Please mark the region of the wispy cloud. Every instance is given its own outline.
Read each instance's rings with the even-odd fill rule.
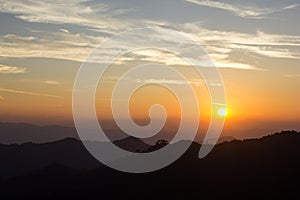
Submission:
[[[49,85],[60,85],[61,83],[57,81],[51,80],[45,80],[47,81],[42,81],[42,83]]]
[[[151,24],[161,25],[165,25],[181,32],[203,46],[215,61],[217,67],[224,68],[258,70],[262,69],[253,63],[239,60],[234,60],[231,55],[232,52],[242,52],[256,54],[263,57],[295,59],[299,59],[300,36],[268,34],[261,31],[253,34],[246,33],[214,30],[206,29],[195,23],[186,23],[178,25],[163,21],[157,21],[149,19],[125,19],[115,16],[128,11],[111,8],[102,2],[95,4],[86,0],[72,0],[65,3],[57,0],[53,2],[37,1],[30,0],[26,1],[6,1],[0,0],[0,12],[12,13],[18,18],[31,22],[37,22],[63,24],[68,23],[73,25],[88,26],[89,29],[113,33],[139,26],[139,27]],[[65,59],[83,62],[94,48],[108,37],[107,35],[98,36],[90,35],[86,33],[75,34],[64,27],[55,32],[31,30],[33,36],[21,36],[13,34],[8,34],[0,37],[0,55],[4,57],[35,57]],[[201,5],[230,11],[242,17],[257,18],[271,12],[296,8],[298,4],[288,5],[279,9],[277,8],[261,8],[241,6],[233,6],[233,5],[216,1],[187,0],[187,1]],[[133,57],[123,57],[118,60],[119,64],[123,64],[127,61],[138,59],[142,61],[155,61],[170,65],[184,65],[189,64],[181,59],[171,54],[165,53],[159,53],[152,51],[136,52]],[[100,53],[98,59],[103,61],[122,46],[117,46]],[[163,32],[156,40],[165,40]],[[141,36],[141,40],[148,40],[149,35]],[[170,35],[170,40],[177,40]],[[128,41],[126,45],[130,45],[132,41]]]
[[[210,7],[224,10],[229,11],[238,16],[244,18],[263,18],[263,15],[271,14],[272,13],[295,8],[299,5],[295,4],[289,5],[279,9],[273,8],[261,8],[257,7],[241,6],[234,5],[216,1],[206,0],[185,0],[188,2],[193,3],[198,5]]]
[[[161,84],[178,85],[188,85],[186,84],[194,85],[199,87],[204,85],[204,81],[200,79],[194,80],[189,80],[185,81],[183,80],[167,79],[147,79],[141,80],[143,79],[138,79],[134,81],[138,83],[144,83],[149,84],[147,83]]]
[[[65,29],[58,29],[61,31],[65,33],[69,33],[69,30]]]
[[[193,85],[198,86],[198,87],[206,85],[203,79],[193,79],[191,78],[184,80],[177,79],[172,77],[172,78],[159,79],[155,78],[143,79],[138,79],[131,77],[125,77],[127,78],[122,77],[122,81],[123,80],[135,83],[143,83],[148,84],[152,83],[155,84],[159,84],[178,85],[188,85],[186,84]],[[118,76],[107,76],[102,79],[104,80],[102,81],[115,83],[120,80],[120,77]]]
[[[119,9],[110,9],[105,3],[99,2],[92,4],[87,0],[70,0],[65,2],[57,0],[49,1],[37,1],[33,0],[19,1],[12,1],[0,0],[0,12],[15,14],[16,17],[29,22],[40,22],[44,23],[65,24],[65,23],[74,24],[81,26],[85,26],[92,27],[98,29],[117,30],[123,27],[126,27],[126,22],[119,23],[120,20],[114,20],[113,17],[126,11]]]
[[[215,63],[216,67],[220,68],[235,69],[252,70],[253,70],[266,71],[260,68],[258,68],[252,65],[243,63],[239,63],[228,60],[224,60],[222,61],[215,61]]]
[[[26,83],[31,83],[38,84],[40,83],[48,85],[61,85],[62,83],[58,81],[52,80],[44,80],[42,81],[34,79],[22,78],[23,79],[19,79],[18,81]]]
[[[269,34],[258,30],[255,34],[236,32],[231,32],[215,30],[206,29],[195,23],[187,23],[182,26],[178,26],[177,29],[203,46],[208,52],[212,58],[216,61],[216,65],[220,67],[227,67],[243,69],[260,69],[253,63],[243,63],[243,61],[236,62],[232,61],[230,56],[231,52],[239,52],[255,54],[263,58],[297,59],[300,59],[300,54],[299,50],[300,46],[300,36],[292,35]]]
[[[55,33],[40,31],[38,32],[34,32],[35,36],[31,36],[27,37],[10,34],[5,35],[0,38],[0,43],[2,47],[0,50],[0,55],[4,57],[35,57],[54,58],[71,60],[78,61],[83,61],[88,55],[91,50],[98,44],[106,38],[99,36],[90,36],[83,34],[73,34],[62,32],[53,32]]]
[[[289,78],[300,78],[300,74],[285,74],[284,77]]]
[[[15,74],[26,73],[26,68],[21,68],[13,66],[9,66],[0,64],[0,74]]]
[[[299,4],[291,4],[293,5],[289,5],[285,7],[283,8],[285,9],[293,9],[299,6]]]
[[[294,59],[300,59],[299,46],[300,48],[300,36],[269,34],[259,31],[254,34],[235,32],[213,30],[204,28],[195,23],[186,23],[182,25],[177,25],[172,27],[201,45],[206,49],[215,62],[217,67],[224,68],[245,69],[256,70],[261,68],[252,63],[246,63],[242,61],[234,61],[230,56],[231,52],[235,51],[256,54],[263,57]],[[61,32],[52,33],[40,31],[41,32],[34,32],[35,35],[26,37],[10,34],[0,37],[0,43],[3,48],[0,49],[0,55],[6,57],[37,57],[54,58],[72,60],[81,62],[85,60],[91,51],[100,43],[107,38],[100,36],[99,37],[82,34],[73,34],[60,31]],[[188,63],[173,54],[166,52],[162,52],[151,50],[135,51],[132,57],[123,57],[118,60],[116,64],[123,64],[127,61],[137,60],[144,61],[155,61],[169,65],[190,65]],[[105,61],[107,57],[122,47],[120,43],[114,48],[108,49],[104,52],[99,53],[99,60]],[[18,73],[24,73],[25,69],[2,67],[2,71]],[[158,41],[165,41],[174,42],[174,38],[165,38],[163,33],[156,36]],[[128,40],[126,44],[122,44],[125,48],[131,45],[134,41]],[[148,35],[141,35],[139,40],[147,40]]]
[[[187,0],[185,1],[190,2],[198,5],[210,7],[225,10],[230,11],[235,14],[241,17],[250,18],[256,18],[264,14],[267,14],[273,12],[271,9],[261,9],[249,8],[234,6],[233,5],[215,1],[211,1],[207,0],[208,1],[194,0]]]
[[[38,96],[49,97],[54,98],[58,98],[62,99],[64,97],[55,95],[44,93],[39,93],[27,91],[19,90],[10,89],[4,88],[0,88],[0,91],[5,92],[20,94],[31,95]]]

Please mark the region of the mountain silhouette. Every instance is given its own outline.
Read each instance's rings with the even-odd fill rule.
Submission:
[[[28,142],[38,143],[42,143],[60,140],[70,137],[71,138],[77,138],[78,140],[78,136],[76,132],[76,129],[72,127],[67,127],[55,125],[47,126],[41,126],[25,123],[1,123],[0,121],[0,143],[3,144],[20,144]]]
[[[76,169],[93,169],[101,165],[97,160],[93,158],[85,148],[80,140],[72,138],[68,138],[58,141],[45,143],[41,144],[27,143],[22,144],[0,145],[0,160],[2,161],[0,167],[0,177],[7,177],[30,172],[34,170],[39,169],[45,167],[50,164],[54,163],[59,164]],[[121,140],[114,141],[114,144],[125,150],[133,152],[141,152],[146,151],[152,146],[145,143],[141,140],[137,138],[132,137],[128,137]],[[103,142],[101,145],[105,145]]]
[[[210,154],[202,160],[197,157],[201,145],[194,142],[182,157],[169,166],[158,171],[144,174],[130,174],[117,171],[97,163],[95,168],[88,168],[88,162],[83,159],[90,160],[90,163],[94,162],[88,153],[81,156],[79,152],[84,150],[67,149],[73,144],[77,144],[79,149],[84,147],[79,142],[73,139],[68,139],[52,143],[43,144],[30,150],[34,153],[25,162],[34,162],[39,159],[37,152],[43,153],[43,148],[52,146],[57,152],[65,154],[58,148],[62,148],[69,153],[73,152],[73,156],[82,161],[80,168],[68,165],[69,161],[59,163],[54,161],[46,166],[23,175],[0,179],[1,194],[3,198],[9,199],[16,198],[45,198],[54,199],[75,198],[90,199],[95,198],[116,199],[120,198],[125,199],[180,199],[184,198],[199,199],[203,198],[242,199],[264,198],[271,199],[286,199],[300,195],[298,187],[300,183],[300,133],[293,131],[286,131],[261,138],[241,141],[236,140],[216,145]],[[18,145],[13,145],[15,154],[20,156],[25,151],[29,151],[23,146],[36,144]],[[1,145],[1,162],[4,158],[3,149],[12,147],[9,145]],[[6,154],[6,161],[17,159]],[[163,141],[155,145],[166,145]],[[130,137],[125,143],[135,139]],[[67,148],[60,147],[68,144]]]
[[[69,127],[54,125],[42,126],[26,123],[6,123],[0,122],[0,144],[21,144],[29,142],[36,143],[41,143],[52,142],[60,140],[67,138],[74,138],[79,139],[77,132],[75,127]],[[116,141],[124,139],[127,135],[123,131],[109,127],[109,128],[104,130],[111,141]],[[140,150],[142,151],[149,147],[147,147],[147,143],[152,144],[156,142],[159,138],[152,141],[139,139],[145,144],[140,144]],[[230,141],[236,139],[229,136],[219,137],[218,143],[221,143],[225,141]],[[130,146],[123,146],[130,151],[136,150],[134,149],[130,150]],[[162,131],[161,135],[165,135],[169,133]],[[111,122],[107,122],[108,124]]]
[[[218,144],[225,142],[229,142],[237,139],[231,136],[220,136],[222,137],[218,138],[217,143]],[[209,144],[210,144],[214,142],[216,140],[213,139],[211,139],[206,142]],[[203,143],[203,139],[202,141],[199,143]]]
[[[147,150],[152,146],[148,144],[147,144],[141,140],[141,139],[130,136],[130,137],[125,138],[121,140],[118,140],[114,141],[114,144],[123,149],[132,152],[142,152]]]
[[[88,169],[95,168],[101,164],[98,161],[92,157],[79,140],[74,139],[70,138],[68,138],[58,141],[41,144],[25,143],[20,145],[16,144],[10,145],[0,145],[0,158],[1,162],[0,169],[0,176],[7,177],[30,172],[47,166],[52,163],[58,163],[65,166],[70,167],[77,169],[82,168],[86,168]]]

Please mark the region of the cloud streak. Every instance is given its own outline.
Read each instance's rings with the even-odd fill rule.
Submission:
[[[166,79],[146,79],[144,80],[138,79],[134,81],[138,83],[144,83],[148,84],[150,83],[157,84],[161,84],[178,85],[185,85],[189,84],[194,85],[200,87],[200,86],[204,86],[204,81],[200,79],[198,80],[189,80],[183,81],[185,80]]]
[[[49,33],[40,31],[38,32],[34,32],[35,36],[31,36],[27,37],[10,34],[5,35],[0,38],[0,44],[2,47],[0,50],[0,55],[4,57],[33,57],[54,58],[71,60],[83,62],[91,50],[96,47],[96,45],[103,41],[106,38],[99,36],[90,36],[83,34],[72,34],[63,32]]]
[[[9,66],[0,64],[0,74],[19,74],[26,73],[26,68],[21,68],[13,66]]]
[[[49,85],[60,85],[61,83],[57,81],[49,80],[45,80],[47,81],[42,81],[42,83]]]
[[[187,23],[180,26],[177,26],[176,29],[180,30],[182,33],[196,41],[200,44],[207,50],[209,54],[215,61],[217,66],[222,67],[227,67],[241,69],[257,69],[261,70],[260,68],[255,66],[255,63],[245,63],[242,61],[237,62],[232,61],[231,52],[237,52],[246,54],[250,53],[254,55],[254,54],[263,58],[290,59],[300,59],[300,54],[299,50],[300,46],[300,36],[292,35],[288,35],[270,34],[258,31],[254,34],[235,32],[222,31],[206,29],[195,23]]]
[[[286,6],[280,9],[268,8],[263,8],[244,6],[237,6],[230,4],[225,3],[216,1],[204,0],[185,0],[188,2],[196,4],[202,6],[210,7],[219,9],[229,11],[238,16],[244,18],[255,18],[259,19],[264,17],[262,16],[265,15],[290,9],[296,8],[299,4],[294,4]]]
[[[300,74],[285,74],[284,77],[289,78],[300,78]]]
[[[69,33],[69,30],[65,29],[58,29],[61,31],[65,33]]]
[[[12,1],[0,0],[0,12],[9,13],[14,14],[16,17],[29,22],[51,23],[56,24],[74,24],[82,26],[92,27],[99,30],[104,29],[108,31],[118,30],[125,27],[127,23],[125,21],[122,23],[118,23],[118,20],[113,19],[113,16],[116,16],[125,11],[118,9],[110,9],[106,4],[98,2],[92,6],[88,0],[70,0],[65,2],[57,0],[49,1],[37,1],[33,0],[19,1]]]
[[[5,92],[20,94],[30,95],[39,96],[45,97],[58,98],[63,99],[63,97],[55,95],[43,93],[39,93],[26,91],[18,90],[4,88],[0,88],[0,91]]]

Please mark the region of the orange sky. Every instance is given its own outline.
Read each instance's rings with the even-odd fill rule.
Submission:
[[[73,126],[72,111],[72,90],[77,71],[93,49],[110,37],[133,28],[150,27],[162,27],[179,32],[203,47],[214,62],[221,74],[226,92],[227,102],[225,106],[228,110],[223,135],[231,135],[238,138],[258,137],[271,132],[286,129],[300,130],[300,91],[300,70],[299,65],[300,53],[300,29],[298,25],[300,5],[296,2],[273,0],[277,3],[267,4],[261,1],[238,2],[235,6],[229,3],[211,4],[186,1],[173,1],[166,7],[156,2],[151,2],[152,11],[147,4],[134,4],[130,2],[117,3],[112,1],[96,2],[94,7],[80,0],[68,3],[64,8],[66,13],[59,12],[61,5],[51,4],[42,1],[28,6],[26,2],[9,1],[2,5],[0,12],[0,118],[0,122],[27,122],[37,124],[57,124]],[[171,53],[150,49],[146,49],[122,56],[112,65],[99,85],[96,97],[96,109],[100,119],[111,120],[110,97],[115,81],[133,65],[155,62],[173,67],[188,79],[196,94],[201,114],[201,130],[205,129],[211,116],[218,114],[215,109],[212,113],[208,90],[201,76],[197,74],[193,68]],[[180,115],[178,103],[173,95],[166,90],[151,85],[136,91],[130,102],[131,115],[140,123],[147,119],[149,106],[156,102],[164,105],[170,119],[178,119]],[[108,49],[100,55],[100,60],[104,60],[120,47]],[[180,86],[182,83],[172,77],[165,77],[163,81]],[[153,34],[138,36],[143,40],[151,39]],[[175,36],[164,37],[165,40],[176,41]],[[172,129],[172,121],[167,128]],[[135,41],[128,40],[129,45]],[[156,41],[164,41],[161,37]]]
[[[235,137],[251,137],[270,132],[274,130],[289,129],[295,129],[299,128],[298,123],[300,119],[299,115],[300,109],[297,105],[300,98],[300,94],[294,91],[297,84],[299,85],[299,79],[286,78],[266,71],[257,71],[222,69],[220,71],[225,85],[227,100],[227,105],[228,113],[225,124],[224,135],[232,135]],[[1,121],[12,121],[27,122],[41,124],[55,124],[72,125],[72,111],[71,107],[72,99],[72,84],[77,71],[73,68],[73,74],[67,73],[71,78],[62,83],[56,84],[37,83],[38,81],[29,80],[19,77],[17,81],[13,81],[9,84],[10,88],[18,88],[18,91],[27,91],[22,93],[1,90],[1,96],[6,96],[1,101],[0,105],[1,111]],[[169,117],[177,119],[180,118],[180,112],[179,105],[174,95],[162,87],[150,85],[138,90],[133,96],[130,102],[130,107],[133,118],[138,119],[148,119],[148,110],[151,105],[157,103],[164,105]],[[99,119],[111,119],[110,101],[109,96],[116,81],[106,81],[105,78],[100,82],[96,98],[96,108],[99,115]],[[201,84],[193,86],[199,102],[201,117],[201,127],[202,131],[206,129],[211,113],[211,107],[208,90],[198,77],[193,75],[189,78],[194,81],[197,77]],[[121,74],[122,70],[115,71],[112,65],[112,70],[107,73],[112,76]],[[185,75],[192,74],[193,67],[183,69]],[[250,131],[257,128],[257,133],[253,134]],[[34,91],[44,91],[33,95]],[[56,94],[51,96],[45,94]]]

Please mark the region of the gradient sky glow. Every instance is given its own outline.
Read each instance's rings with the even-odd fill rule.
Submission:
[[[55,0],[37,1],[31,0],[17,1],[0,0],[0,121],[27,122],[41,124],[72,124],[71,97],[74,80],[80,65],[97,45],[114,34],[134,28],[150,26],[158,26],[178,31],[202,45],[215,62],[222,75],[227,93],[228,109],[227,121],[223,135],[232,135],[236,137],[256,137],[276,130],[287,129],[300,129],[300,67],[299,63],[300,59],[300,4],[299,0],[263,0],[241,1],[183,0],[147,1],[133,0],[115,1],[77,0],[61,1]],[[193,69],[163,52],[149,51],[137,52],[127,58],[137,58],[141,61],[153,61],[173,66],[185,73],[197,93],[205,121],[210,115],[206,98],[207,94],[206,88],[201,78],[193,75]],[[159,101],[167,107],[171,117],[178,117],[178,110],[174,109],[177,105],[175,99],[162,91],[146,88],[147,92],[137,93],[133,100],[132,115],[138,118],[145,118],[147,106],[158,99],[145,98],[144,94],[151,96],[155,93],[161,93]],[[124,57],[114,64],[102,86],[104,96],[108,94],[115,79],[131,62]],[[109,113],[105,106],[110,100],[100,96],[96,107],[104,112],[103,118],[109,118]],[[169,77],[169,84],[181,84]],[[124,65],[122,71],[117,68]]]

